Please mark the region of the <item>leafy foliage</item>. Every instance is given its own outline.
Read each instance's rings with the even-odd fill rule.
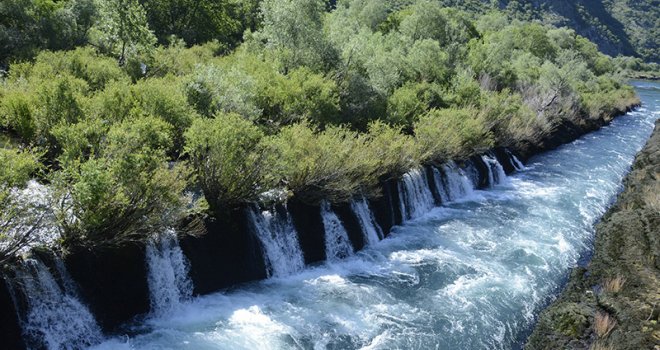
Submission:
[[[110,128],[101,153],[84,162],[68,162],[62,170],[51,175],[59,203],[55,210],[65,245],[109,245],[147,239],[150,234],[156,233],[173,224],[181,217],[185,201],[182,194],[186,184],[187,170],[181,163],[170,167],[166,161],[165,153],[172,143],[172,127],[162,120],[152,117],[146,117],[120,123]]]
[[[205,196],[212,209],[217,210],[248,201],[256,200],[259,194],[267,190],[265,181],[266,175],[265,149],[261,143],[263,135],[259,128],[239,115],[221,113],[216,115],[214,119],[197,119],[186,133],[186,153],[189,157]]]
[[[563,123],[583,124],[597,118],[608,118],[637,102],[633,92],[621,79],[632,70],[657,71],[657,67],[632,58],[612,58],[599,52],[597,46],[571,29],[548,27],[546,17],[532,6],[508,1],[504,10],[480,1],[414,1],[342,0],[335,3],[313,0],[229,0],[211,1],[167,0],[149,1],[127,0],[6,0],[0,10],[15,17],[0,19],[0,43],[8,48],[0,60],[12,64],[0,79],[0,131],[21,149],[37,147],[58,199],[57,218],[66,245],[116,244],[146,238],[187,214],[189,206],[183,191],[202,191],[214,215],[240,206],[276,189],[306,203],[345,202],[355,195],[378,196],[378,181],[395,179],[420,164],[467,157],[491,147],[534,143]],[[31,151],[10,151],[13,167],[0,175],[18,186],[42,167],[32,168]],[[68,50],[37,52],[41,48]]]

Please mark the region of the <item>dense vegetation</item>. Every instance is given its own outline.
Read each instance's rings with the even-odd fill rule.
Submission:
[[[215,215],[250,202],[294,199],[314,204],[325,198],[338,203],[360,194],[377,197],[379,181],[394,178],[421,164],[466,157],[489,148],[539,140],[567,120],[577,122],[620,112],[636,102],[633,90],[622,83],[629,60],[605,56],[590,42],[572,30],[513,19],[509,13],[493,10],[477,15],[431,1],[344,0],[334,5],[315,0],[211,1],[157,1],[117,0],[91,1],[9,0],[0,10],[4,13],[0,36],[9,72],[0,82],[0,125],[7,138],[0,160],[13,166],[0,173],[2,214],[11,216],[15,191],[34,175],[49,184],[49,197],[63,246],[109,244],[143,239],[201,210]],[[3,239],[27,227],[2,217],[0,234]]]

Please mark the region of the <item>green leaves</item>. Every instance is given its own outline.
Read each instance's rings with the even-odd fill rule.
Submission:
[[[213,119],[196,119],[185,135],[186,141],[185,150],[195,171],[199,183],[211,208],[217,210],[250,201],[256,200],[260,193],[270,189],[267,182],[265,155],[265,148],[260,144],[263,134],[260,129],[251,122],[238,115],[220,113]]]
[[[416,139],[421,149],[423,161],[440,161],[463,158],[479,151],[483,151],[493,146],[492,136],[483,120],[479,110],[474,108],[463,108],[461,109],[453,109],[433,110],[421,117],[414,126]]]
[[[28,150],[23,150],[0,148],[0,164],[3,164],[0,168],[0,190],[6,190],[12,187],[23,187],[33,175],[43,168],[40,162],[40,154],[34,151]]]
[[[165,153],[172,143],[171,125],[155,117],[145,117],[112,125],[100,153],[85,161],[75,159],[65,163],[62,170],[52,175],[52,180],[59,202],[56,212],[57,220],[63,231],[63,238],[66,244],[89,245],[120,244],[127,241],[143,240],[152,234],[176,223],[183,214],[184,202],[183,191],[186,187],[187,169],[181,164],[168,165]]]
[[[331,127],[319,132],[305,123],[299,123],[282,129],[278,135],[271,137],[268,141],[269,152],[273,160],[273,171],[277,178],[281,178],[287,188],[291,190],[298,199],[308,203],[317,203],[323,199],[327,199],[333,202],[348,201],[354,194],[371,190],[378,180],[374,173],[378,164],[378,160],[372,157],[367,144],[367,138],[343,127]]]
[[[136,0],[101,0],[99,11],[100,15],[97,24],[92,30],[91,36],[94,43],[108,52],[118,57],[120,65],[126,63],[127,55],[134,55],[147,52],[156,44],[156,37],[150,29],[147,21],[146,12],[140,3]]]

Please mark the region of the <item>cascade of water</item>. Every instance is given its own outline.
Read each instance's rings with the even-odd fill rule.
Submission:
[[[447,181],[438,168],[432,166],[433,175],[433,179],[436,188],[440,197],[442,205],[443,204],[451,201],[450,195],[448,191]]]
[[[257,236],[260,240],[264,249],[265,256],[268,272],[268,276],[286,276],[301,270],[304,268],[304,256],[298,240],[297,233],[289,214],[282,215],[274,211],[262,211],[256,206],[248,210],[248,217]]]
[[[495,185],[500,184],[504,182],[506,178],[506,173],[501,165],[494,156],[487,154],[489,155],[483,155],[482,158],[488,168],[488,179],[489,179],[488,183],[491,187]]]
[[[100,342],[103,338],[101,330],[93,316],[87,308],[79,299],[74,283],[70,278],[62,261],[55,260],[62,284],[58,284],[57,280],[45,265],[36,258],[25,259],[22,266],[15,268],[15,280],[10,283],[10,289],[14,295],[14,301],[18,292],[25,296],[26,306],[25,314],[21,318],[21,325],[25,341],[30,348],[66,349],[85,348]]]
[[[156,241],[152,241],[147,244],[145,257],[148,269],[148,282],[150,293],[151,312],[156,315],[162,315],[178,308],[182,302],[188,300],[192,297],[193,285],[188,275],[189,265],[187,260],[180,247],[174,230],[168,230]]]
[[[473,162],[472,160],[465,162],[462,169],[461,169],[465,175],[466,174],[467,177],[471,184],[472,189],[473,188],[478,188],[480,183],[480,174],[477,168]]]
[[[376,221],[371,211],[365,198],[357,200],[354,199],[351,203],[351,207],[358,219],[364,235],[365,241],[367,244],[372,245],[383,239],[383,231]]]
[[[354,250],[347,233],[339,218],[337,216],[332,210],[328,202],[324,201],[321,205],[321,212],[325,233],[325,243],[327,260],[334,260],[344,258],[353,254]]]
[[[444,192],[443,202],[446,196],[446,202],[456,200],[470,195],[474,189],[473,183],[465,172],[457,166],[455,162],[451,161],[446,163],[442,167],[442,185],[441,196]]]
[[[414,219],[421,216],[429,211],[436,205],[432,194],[429,188],[425,171],[422,169],[414,169],[405,174],[398,185],[400,201],[401,212],[405,220]]]
[[[518,171],[524,170],[525,167],[519,159],[511,152],[507,149],[506,152],[509,156],[509,158],[513,167]]]

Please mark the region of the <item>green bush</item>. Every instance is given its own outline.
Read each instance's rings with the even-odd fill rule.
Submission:
[[[33,175],[43,168],[42,164],[40,162],[40,154],[34,151],[0,148],[0,164],[3,164],[0,168],[0,190],[15,187],[23,187]]]
[[[185,135],[186,141],[185,152],[189,157],[199,183],[211,208],[216,211],[243,203],[256,200],[259,194],[269,189],[267,183],[266,171],[268,166],[265,161],[265,150],[260,143],[263,137],[262,131],[251,122],[235,114],[219,114],[213,119],[196,119]]]
[[[375,121],[369,125],[367,136],[368,141],[366,145],[371,158],[377,161],[375,168],[377,173],[377,177],[381,180],[385,180],[393,178],[398,178],[418,165],[421,157],[420,148],[412,136],[404,134],[400,128],[391,126],[380,121]]]
[[[136,104],[134,108],[138,108],[140,114],[152,115],[160,118],[173,126],[173,144],[170,153],[177,154],[183,149],[183,134],[192,123],[197,116],[193,109],[187,104],[187,100],[182,85],[178,80],[171,78],[165,78],[163,79],[148,79],[140,82],[133,87],[132,91]]]
[[[464,158],[477,152],[485,150],[493,146],[492,137],[479,110],[475,108],[449,109],[433,110],[421,117],[414,127],[415,137],[421,149],[422,161],[430,162]]]
[[[344,127],[331,126],[320,132],[305,123],[300,123],[283,128],[280,133],[270,138],[268,142],[272,158],[274,178],[282,179],[286,187],[293,192],[294,196],[301,201],[314,204],[324,199],[334,202],[345,202],[358,193],[372,192],[377,182],[379,160],[374,158],[368,149],[368,138]]]
[[[149,78],[132,85],[124,83],[112,83],[102,92],[96,95],[93,100],[93,113],[101,119],[110,123],[115,123],[130,119],[146,116],[154,116],[170,124],[173,128],[173,142],[168,154],[175,156],[181,152],[183,147],[183,134],[191,124],[198,116],[194,109],[188,103],[181,81],[171,76],[163,78]]]
[[[423,82],[421,83],[410,83],[403,86],[396,90],[388,99],[387,114],[385,119],[389,124],[404,126],[407,130],[411,130],[413,124],[422,115],[432,108],[443,107],[442,95],[443,93],[438,85]]]
[[[41,170],[42,166],[39,162],[39,154],[29,150],[24,151],[0,148],[0,161],[3,165],[0,169],[0,265],[12,258],[35,241],[33,235],[36,229],[41,225],[41,221],[45,213],[44,208],[40,207],[31,201],[24,199],[16,189],[22,189],[31,177]]]
[[[339,122],[339,93],[335,82],[306,68],[300,68],[292,71],[285,77],[276,80],[280,83],[261,87],[263,94],[259,100],[263,103],[264,117],[280,125],[285,125],[305,119],[308,119],[322,125],[335,123]]]
[[[23,140],[29,142],[35,139],[37,132],[37,126],[34,118],[36,103],[34,93],[28,89],[19,87],[6,90],[0,97],[0,124],[4,127],[12,130]]]
[[[86,81],[67,75],[57,75],[44,80],[36,79],[26,82],[22,80],[8,86],[0,103],[0,113],[4,125],[15,132],[26,142],[46,147],[50,151],[56,151],[57,145],[51,133],[54,128],[61,124],[75,123],[84,118],[84,109],[87,102],[85,95],[89,89]]]
[[[152,54],[146,62],[146,77],[164,77],[169,74],[177,76],[183,76],[195,73],[198,66],[211,60],[221,49],[221,45],[216,41],[211,41],[202,45],[197,45],[186,49],[185,42],[175,37],[171,37],[169,46],[160,46],[155,49]]]
[[[51,78],[60,74],[68,74],[72,76],[85,81],[91,90],[102,90],[110,81],[128,81],[128,77],[124,70],[120,68],[114,59],[98,54],[93,47],[82,47],[71,51],[58,51],[54,52],[44,51],[37,56],[34,63],[27,70],[19,71],[24,78],[46,80]]]
[[[56,216],[62,232],[65,246],[78,245],[96,246],[121,244],[128,241],[145,241],[152,234],[160,232],[180,219],[185,205],[183,194],[188,174],[186,167],[181,164],[169,165],[164,152],[171,146],[171,126],[157,118],[147,117],[115,124],[110,128],[101,153],[86,161],[75,160],[64,164],[62,170],[52,174],[51,178],[59,204],[56,208]]]
[[[101,150],[102,142],[109,128],[109,124],[97,118],[90,118],[71,125],[59,125],[53,128],[52,133],[60,147],[61,153],[58,158],[59,163],[63,165],[76,161],[84,161],[95,155],[100,154]]]
[[[228,67],[217,65],[200,66],[186,87],[187,101],[202,115],[210,117],[217,113],[235,113],[255,121],[261,116],[262,112],[257,103],[257,88],[255,78],[240,68],[235,66]]]

